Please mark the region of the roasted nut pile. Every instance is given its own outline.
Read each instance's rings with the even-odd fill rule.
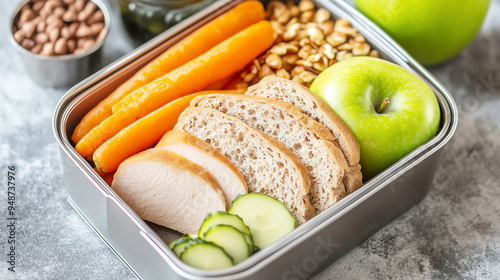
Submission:
[[[271,23],[275,31],[276,40],[273,46],[265,53],[256,59],[245,68],[240,75],[244,81],[236,87],[243,87],[254,84],[264,77],[274,75],[292,80],[308,87],[320,72],[338,61],[354,56],[368,56],[379,57],[378,52],[370,47],[365,41],[364,36],[351,26],[350,22],[344,19],[339,19],[334,22],[329,11],[322,8],[317,9],[312,1],[302,0],[297,7],[293,2],[284,3],[279,1],[271,1],[266,8],[266,17]]]
[[[19,18],[12,28],[13,28],[14,39],[24,48],[34,53],[47,56],[60,55],[78,53],[92,47],[95,43],[104,27],[104,16],[101,10],[93,2],[85,0],[32,0],[21,9]]]

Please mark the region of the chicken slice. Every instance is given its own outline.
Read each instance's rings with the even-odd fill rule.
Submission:
[[[226,210],[225,197],[215,178],[204,168],[178,154],[161,149],[149,149],[133,156],[123,162],[119,167],[114,177],[112,188],[142,219],[167,227],[182,233],[191,234],[196,234],[208,213]]]

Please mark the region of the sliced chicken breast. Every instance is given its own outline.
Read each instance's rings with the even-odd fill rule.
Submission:
[[[229,208],[233,200],[240,194],[246,194],[248,191],[247,185],[243,177],[234,164],[221,154],[216,149],[200,139],[183,131],[177,130],[173,130],[166,133],[156,146],[158,148],[170,151],[179,154],[206,169],[214,176],[224,193],[226,198],[226,207]]]
[[[206,169],[175,153],[162,149],[149,149],[133,156],[123,162],[119,167],[114,177],[112,188],[141,218],[186,234],[196,234],[208,213],[218,211],[226,211],[226,206],[224,194],[216,180]]]

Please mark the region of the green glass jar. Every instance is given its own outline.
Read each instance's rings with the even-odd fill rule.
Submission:
[[[122,19],[126,30],[136,45],[142,44],[150,39],[183,20],[216,0],[117,0],[119,6]]]

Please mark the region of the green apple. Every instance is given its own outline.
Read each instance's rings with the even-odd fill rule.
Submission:
[[[490,4],[490,0],[362,0],[355,0],[355,5],[358,10],[381,27],[421,63],[427,65],[433,65],[447,60],[459,53],[473,38],[481,26]]]
[[[344,121],[350,129],[359,143],[361,156],[360,162],[364,179],[370,179],[420,145],[432,138],[437,132],[440,122],[440,108],[434,93],[424,82],[408,71],[399,66],[381,59],[366,57],[355,57],[338,62],[319,74],[310,87],[311,91],[320,96]]]

